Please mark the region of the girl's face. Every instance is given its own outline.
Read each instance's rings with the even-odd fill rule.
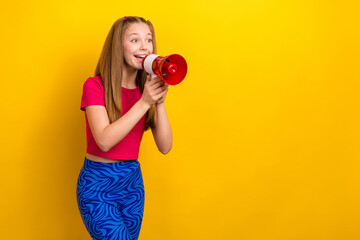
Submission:
[[[137,69],[142,69],[142,64],[143,58],[147,55],[152,53],[153,51],[152,35],[150,30],[148,26],[144,23],[134,23],[129,26],[125,32],[123,41],[124,45],[124,52],[125,64],[128,68]]]

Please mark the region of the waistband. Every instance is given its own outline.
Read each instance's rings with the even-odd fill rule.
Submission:
[[[138,160],[137,159],[127,160],[120,160],[116,162],[103,162],[92,160],[86,157],[84,157],[84,160],[88,162],[94,163],[107,164],[116,164],[129,162],[128,163],[134,162],[138,162]]]

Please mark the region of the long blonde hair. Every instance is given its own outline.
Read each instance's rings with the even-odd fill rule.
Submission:
[[[101,76],[103,82],[105,93],[105,103],[110,122],[111,123],[120,118],[122,110],[121,96],[122,76],[122,72],[124,64],[123,39],[123,36],[127,28],[133,23],[141,22],[147,24],[152,34],[153,49],[153,53],[156,54],[156,44],[154,28],[150,21],[146,20],[141,17],[130,16],[118,19],[112,26],[108,34],[99,59],[95,72],[95,76]],[[145,130],[155,127],[155,106],[153,105],[146,114],[145,126]],[[136,78],[136,85],[139,86],[140,91],[143,92],[147,74],[144,70],[138,70]]]

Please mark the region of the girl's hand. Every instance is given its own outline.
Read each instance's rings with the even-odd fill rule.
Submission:
[[[167,87],[164,82],[159,78],[161,77],[155,77],[155,78],[151,80],[151,77],[152,76],[148,75],[145,83],[143,93],[141,98],[149,107],[154,104],[160,99],[166,95],[167,91]]]
[[[165,90],[165,94],[160,98],[157,100],[156,105],[163,103],[165,101],[166,95],[168,91],[168,84],[164,82],[164,85],[162,86]]]

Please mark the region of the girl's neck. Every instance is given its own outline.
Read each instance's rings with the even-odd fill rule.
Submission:
[[[122,87],[129,88],[136,88],[136,78],[138,70],[136,69],[130,69],[126,67],[124,67],[122,71]]]

